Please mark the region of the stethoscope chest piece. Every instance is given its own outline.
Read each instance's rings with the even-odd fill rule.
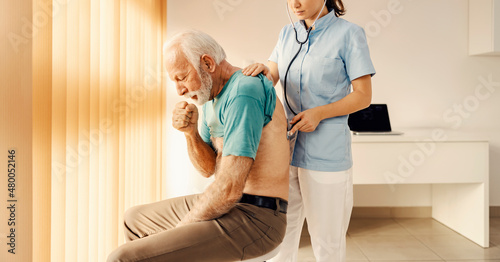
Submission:
[[[301,41],[299,39],[297,30],[291,18],[287,2],[286,7],[287,13],[295,34],[296,42],[300,45],[298,50],[289,63],[286,70],[283,83],[283,89],[285,101],[290,112],[297,116],[297,114],[292,108],[288,100],[287,91],[287,77],[290,70],[292,64],[299,54],[302,49],[303,45],[309,41],[310,34],[316,23],[318,19],[326,5],[326,0],[325,0],[324,4],[318,15],[313,23],[310,27],[306,29],[306,36],[305,40]],[[298,130],[294,134],[290,134],[291,130],[296,123],[293,125],[289,125],[287,135],[287,139],[294,144],[294,142],[297,136]],[[302,21],[304,27],[306,27],[305,22]]]

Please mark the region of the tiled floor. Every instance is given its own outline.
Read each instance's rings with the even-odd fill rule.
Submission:
[[[406,261],[419,262],[423,261],[476,262],[484,261],[491,262],[500,262],[500,218],[490,218],[490,248],[485,249],[458,234],[435,220],[428,218],[408,219],[351,219],[347,240],[347,261],[373,261],[382,262],[389,261],[393,262]],[[305,236],[301,240],[299,251],[299,262],[315,262],[309,237]]]

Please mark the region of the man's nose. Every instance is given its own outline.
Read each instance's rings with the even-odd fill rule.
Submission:
[[[182,96],[188,92],[187,88],[185,86],[178,84],[176,84],[176,88],[179,96]]]

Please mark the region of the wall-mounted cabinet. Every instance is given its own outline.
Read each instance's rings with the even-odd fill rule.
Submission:
[[[500,0],[469,0],[469,55],[496,55],[500,56]]]

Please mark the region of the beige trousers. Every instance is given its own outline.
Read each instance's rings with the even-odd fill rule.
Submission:
[[[226,214],[213,220],[198,222],[177,228],[175,227],[190,210],[198,198],[198,195],[191,195],[138,206],[128,209],[124,216],[124,230],[127,243],[123,244],[109,255],[108,262],[115,261],[164,261],[211,262],[238,261],[257,257],[269,252],[279,245],[284,237],[286,226],[286,214],[277,211],[248,204],[239,203]]]

